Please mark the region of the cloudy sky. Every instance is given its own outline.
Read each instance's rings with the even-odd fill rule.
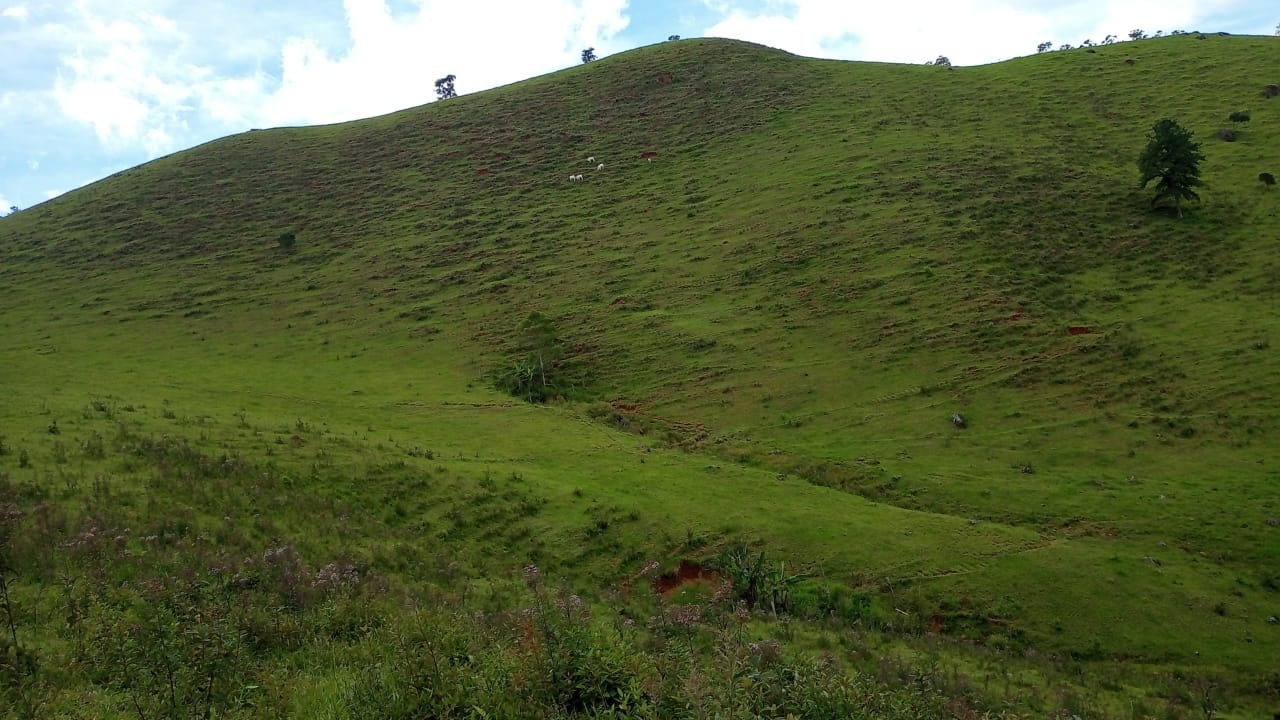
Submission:
[[[981,64],[1032,53],[1039,42],[1075,43],[1112,34],[1124,38],[1130,30],[1194,30],[1273,35],[1280,16],[1274,0],[779,0],[0,0],[0,215],[11,206],[26,207],[150,159],[249,128],[334,122],[372,116],[434,100],[433,79],[455,73],[458,93],[470,93],[574,65],[584,47],[595,47],[598,57],[665,40],[669,35],[740,38],[812,57],[920,63],[944,53],[957,65]]]

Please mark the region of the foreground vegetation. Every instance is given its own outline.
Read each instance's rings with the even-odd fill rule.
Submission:
[[[1265,97],[1278,47],[1273,38],[1170,37],[1048,54],[975,69],[810,61],[731,41],[679,41],[623,54],[525,83],[353,124],[247,133],[163,159],[0,221],[0,447],[0,511],[7,591],[2,706],[15,717],[689,716],[940,717],[1006,713],[1142,717],[1265,716],[1280,698],[1280,509],[1271,439],[1278,427],[1276,196],[1257,180],[1280,139],[1280,101]],[[1150,210],[1133,168],[1148,128],[1172,116],[1203,141],[1200,201],[1183,219]],[[1232,142],[1206,140],[1231,114],[1249,108],[1249,122]],[[707,570],[668,588],[694,562]]]

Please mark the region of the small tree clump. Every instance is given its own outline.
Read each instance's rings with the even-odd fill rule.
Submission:
[[[450,74],[435,81],[435,92],[439,100],[442,100],[456,97],[456,92],[455,85],[456,75]]]
[[[1269,98],[1280,95],[1280,85],[1273,84],[1265,86],[1262,92],[1263,96]]]
[[[591,62],[597,59],[595,51],[593,47],[592,47],[581,50],[581,62],[584,64]]]
[[[1248,111],[1235,111],[1230,114],[1228,118],[1230,122],[1239,124],[1251,121],[1250,120],[1250,115]]]
[[[1128,36],[1131,40],[1136,40],[1145,39],[1147,36],[1143,30],[1139,29],[1131,30]]]
[[[949,68],[953,65],[947,56],[940,55],[931,63],[935,66],[941,66]]]
[[[1052,49],[1052,43],[1047,41],[1040,43],[1037,47],[1037,53],[1043,53]]]
[[[1276,184],[1276,179],[1273,174],[1266,172],[1261,172],[1258,177],[1259,181],[1263,183],[1264,187],[1268,189]]]
[[[1183,216],[1181,205],[1183,200],[1199,200],[1194,188],[1203,184],[1199,177],[1199,165],[1205,158],[1199,150],[1201,145],[1194,141],[1192,133],[1170,118],[1164,118],[1153,125],[1148,144],[1139,157],[1140,185],[1144,188],[1153,180],[1157,181],[1152,206],[1171,200],[1179,217]]]
[[[680,35],[671,35],[668,37],[668,41],[677,41],[681,39]]]
[[[280,247],[286,250],[290,250],[296,245],[296,235],[292,232],[285,232],[278,236],[277,241]]]
[[[553,320],[540,312],[533,312],[519,325],[519,355],[512,359],[510,367],[496,371],[495,384],[513,396],[520,397],[531,403],[541,403],[563,393],[561,373],[564,350]]]

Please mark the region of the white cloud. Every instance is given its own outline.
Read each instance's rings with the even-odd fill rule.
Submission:
[[[10,213],[10,208],[15,204],[9,201],[4,195],[0,195],[0,216]]]
[[[55,198],[65,193],[67,190],[58,189],[56,190],[45,190],[43,193],[44,197],[46,200]]]
[[[25,21],[29,15],[29,9],[24,5],[7,6],[3,11],[0,11],[0,17],[11,18],[20,22]],[[6,203],[5,208],[9,207]]]
[[[626,0],[552,0],[512,3],[501,0],[419,0],[417,11],[398,18],[393,16],[384,0],[344,0],[351,41],[346,53],[333,57],[309,38],[293,38],[284,46],[282,82],[264,105],[266,124],[298,122],[333,122],[380,114],[433,100],[435,78],[455,73],[459,92],[491,87],[575,64],[581,49],[593,45],[601,56],[607,53],[611,39],[626,27]]]
[[[100,142],[109,149],[118,150],[141,146],[151,157],[174,149],[174,133],[185,128],[184,114],[192,110],[189,101],[194,92],[192,79],[200,75],[200,69],[181,61],[178,50],[186,39],[172,20],[153,14],[138,14],[129,19],[104,20],[83,10],[80,42],[74,54],[63,55],[54,91],[59,106],[68,117],[92,126]]]
[[[609,53],[611,40],[627,26],[626,0],[548,0],[519,4],[500,0],[415,0],[409,11],[393,14],[385,0],[343,0],[348,47],[335,51],[331,44],[307,35],[289,38],[278,51],[281,69],[277,78],[260,68],[234,74],[194,62],[191,46],[202,28],[184,26],[181,19],[141,10],[114,12],[91,1],[77,3],[75,15],[58,32],[74,39],[75,51],[62,53],[54,94],[63,114],[92,128],[102,146],[116,152],[139,148],[153,157],[186,145],[195,121],[218,128],[221,134],[257,126],[338,122],[385,113],[434,100],[434,79],[453,72],[460,92],[508,83],[577,63],[580,49],[593,45],[601,56]],[[202,43],[224,41],[234,47],[237,38],[199,38]]]
[[[704,34],[754,41],[809,56],[896,62],[923,62],[943,53],[957,64],[981,64],[1033,53],[1040,42],[1077,44],[1087,38],[1098,42],[1109,33],[1124,39],[1133,28],[1190,30],[1199,21],[1242,4],[1244,0],[1077,0],[1071,3],[1046,0],[928,0],[906,3],[849,2],[845,0],[771,0],[761,10],[731,10]],[[722,7],[719,0],[703,0],[711,7]]]

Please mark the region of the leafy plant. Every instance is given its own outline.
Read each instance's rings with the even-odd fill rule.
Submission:
[[[1259,181],[1263,183],[1264,187],[1268,189],[1276,184],[1276,178],[1272,173],[1266,172],[1261,172],[1258,177]]]
[[[737,596],[747,604],[748,608],[766,605],[775,614],[789,611],[791,607],[791,590],[794,585],[806,577],[808,573],[788,573],[784,562],[773,563],[767,559],[764,551],[754,553],[742,543],[736,543],[721,554],[717,563],[719,569],[727,575]]]
[[[280,247],[286,250],[290,250],[296,245],[296,234],[292,232],[286,232],[281,234],[277,238],[277,242]]]
[[[498,371],[495,380],[496,386],[514,396],[521,397],[532,403],[544,402],[567,391],[567,374],[565,366],[565,352],[553,319],[535,310],[519,326],[520,343],[517,349],[519,354],[510,361],[510,365]]]

